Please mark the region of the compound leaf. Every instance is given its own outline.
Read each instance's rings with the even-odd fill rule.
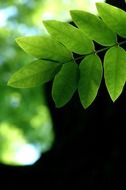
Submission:
[[[31,36],[27,37],[20,37],[16,39],[16,41],[18,44],[25,52],[30,54],[37,58],[41,59],[57,61],[57,62],[61,62],[63,63],[71,60],[72,58],[70,51],[69,51],[60,43],[54,40],[49,36]]]
[[[120,35],[120,36],[125,37],[126,37],[126,12],[114,6],[110,5],[106,3],[96,3],[97,9],[100,16],[106,24],[107,25],[114,31]]]
[[[101,61],[99,57],[96,55],[94,54],[86,56],[81,62],[80,65],[80,77],[78,89],[80,98],[80,100],[84,108],[86,108],[91,105],[91,104],[94,100],[96,96],[101,82],[103,70]]]
[[[79,69],[77,64],[73,62],[68,62],[70,63],[63,64],[61,69],[56,75],[54,79],[52,90],[52,96],[55,103],[57,107],[61,107],[65,105],[72,97],[74,93],[77,88],[78,80],[78,74]]]
[[[61,64],[56,63],[49,61],[42,60],[38,60],[33,62],[32,63],[25,66],[20,69],[15,73],[12,76],[8,82],[8,85],[13,87],[20,88],[28,88],[37,86],[45,83],[52,79],[59,70],[61,68]]]
[[[118,98],[122,91],[126,80],[126,53],[124,49],[118,46],[113,46],[115,47],[110,48],[106,53],[104,61],[104,72],[105,82],[109,93],[112,100],[114,101]]]
[[[102,45],[106,46],[110,46],[115,44],[116,42],[116,37],[115,33],[111,31],[103,21],[97,16],[88,12],[77,10],[73,10],[71,11],[71,15],[73,19],[73,20],[77,25],[84,33],[86,35],[92,40],[93,40]]]
[[[94,48],[93,43],[87,36],[85,36],[83,32],[77,28],[73,26],[72,25],[65,22],[62,22],[54,20],[50,20],[48,21],[44,21],[44,24],[49,33],[57,40],[66,46],[70,51],[80,54],[85,54],[90,53],[92,52]]]

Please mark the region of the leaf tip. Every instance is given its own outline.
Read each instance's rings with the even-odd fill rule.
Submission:
[[[19,37],[15,38],[16,43],[20,42],[20,41],[22,37]]]
[[[55,107],[58,109],[62,108],[63,106],[55,103]]]
[[[102,7],[107,3],[101,2],[96,2],[95,5],[96,3],[96,7]]]
[[[75,16],[73,15],[77,13],[77,10],[70,10],[70,15],[73,16]]]
[[[118,96],[110,96],[113,103],[118,99]]]
[[[7,86],[11,86],[10,80],[7,82]]]
[[[65,105],[61,103],[55,99],[55,96],[54,98],[52,93],[52,97],[56,108],[59,109],[63,107]]]
[[[85,110],[89,108],[90,107],[92,103],[89,104],[81,103],[83,107]]]
[[[122,92],[121,92],[117,94],[112,94],[111,92],[111,95],[109,91],[109,94],[111,99],[113,103],[118,99]]]
[[[97,2],[95,3],[97,7],[98,6],[105,4],[104,3],[104,2]]]
[[[49,21],[48,20],[44,20],[41,22],[45,25],[48,24]]]
[[[45,26],[51,24],[55,22],[57,22],[57,20],[51,20],[53,19],[49,20],[44,20],[42,21]]]
[[[18,37],[16,38],[15,39],[16,43],[21,47],[22,42],[24,38],[25,37]]]

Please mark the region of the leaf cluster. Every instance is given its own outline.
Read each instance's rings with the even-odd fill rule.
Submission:
[[[34,56],[36,60],[22,68],[12,75],[7,85],[18,88],[28,88],[43,84],[53,79],[52,92],[52,97],[57,107],[62,107],[71,99],[76,90],[78,90],[81,103],[85,109],[90,106],[96,97],[103,77],[109,94],[113,102],[121,95],[126,79],[126,51],[120,45],[125,43],[126,33],[126,12],[120,9],[106,3],[96,3],[99,16],[90,13],[85,11],[75,10],[70,11],[72,19],[76,27],[68,23],[55,20],[48,20],[43,22],[49,34],[50,35],[42,36],[20,37],[15,40],[18,44],[25,52]],[[100,59],[99,53],[105,50],[105,55],[103,60]],[[117,35],[118,35],[124,38],[124,42],[118,42]],[[101,48],[100,50],[96,50],[95,43],[98,43]],[[73,57],[75,53],[79,56],[77,58]],[[78,63],[79,58],[81,58],[79,64]]]

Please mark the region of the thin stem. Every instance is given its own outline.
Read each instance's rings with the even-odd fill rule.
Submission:
[[[108,49],[110,47],[105,47],[107,48],[103,48],[94,52],[97,54],[100,53]]]
[[[76,61],[80,59],[85,57],[85,55],[81,55],[83,56],[80,56],[74,59]]]
[[[126,44],[126,41],[123,41],[118,44],[121,45]]]
[[[95,54],[93,53],[97,54],[107,50],[112,47],[117,45],[121,45],[126,44],[126,41],[122,41],[122,42],[117,43],[112,46],[103,48],[99,50],[95,51],[92,52],[88,54],[82,55],[74,59],[76,61],[83,58],[88,55]]]
[[[74,59],[76,61],[81,59],[85,57],[86,56],[93,54],[97,54],[104,51],[108,49],[110,47],[105,47],[107,48],[103,48],[99,50],[95,51],[92,52],[84,55],[82,55]]]
[[[77,58],[74,58],[72,59],[76,61],[81,59],[85,57],[86,56],[93,54],[97,54],[102,52],[105,51],[111,47],[118,45],[121,45],[126,44],[126,41],[122,41],[122,42],[117,43],[112,46],[103,48],[99,50],[95,51],[97,50],[95,50],[90,53],[83,55],[78,56]],[[46,59],[43,58],[42,60],[54,62],[59,63],[58,61],[45,58]],[[71,60],[69,61],[67,62],[69,62],[73,61]]]

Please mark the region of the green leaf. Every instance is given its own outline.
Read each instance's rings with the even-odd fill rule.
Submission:
[[[86,108],[91,105],[91,104],[94,100],[96,96],[101,82],[103,70],[101,61],[99,57],[97,55],[93,54],[88,56],[87,56],[81,61],[80,66],[80,77],[78,89],[81,102],[84,108]]]
[[[55,103],[57,107],[61,107],[65,105],[72,97],[74,93],[77,88],[78,80],[78,74],[79,69],[77,64],[73,62],[68,62],[70,63],[63,64],[61,69],[56,75],[54,79],[52,90],[52,96]]]
[[[12,76],[8,82],[8,85],[13,87],[20,88],[28,88],[37,86],[45,83],[52,79],[59,70],[61,68],[61,64],[56,63],[49,61],[42,60],[38,60],[33,62],[32,63],[27,65],[23,67],[15,73]]]
[[[104,23],[100,18],[95,15],[92,14],[84,11],[77,10],[73,10],[72,9],[71,14],[73,20],[77,25],[84,33],[86,35],[92,40],[93,40],[102,45],[106,46],[110,46],[115,44],[116,42],[116,37],[115,33],[112,32]]]
[[[106,3],[98,3],[96,4],[98,12],[100,16],[106,24],[107,25],[114,31],[120,35],[121,36],[126,37],[126,12],[125,12],[122,10],[118,8],[113,6]]]
[[[21,48],[27,53],[28,53],[34,56],[35,57],[40,59],[51,60],[63,63],[71,60],[72,55],[71,54],[62,44],[54,40],[49,36],[33,36],[29,37],[20,37],[16,39],[16,41]]]
[[[94,49],[93,42],[85,36],[83,32],[77,28],[65,22],[62,22],[54,20],[48,20],[50,21],[45,21],[43,22],[46,28],[51,35],[58,41],[65,45],[70,51],[80,54],[84,54],[91,53],[93,50]]]
[[[126,53],[124,49],[118,46],[113,46],[115,47],[110,48],[106,53],[104,60],[104,72],[105,82],[109,93],[112,100],[114,101],[118,98],[122,91],[126,80]]]

